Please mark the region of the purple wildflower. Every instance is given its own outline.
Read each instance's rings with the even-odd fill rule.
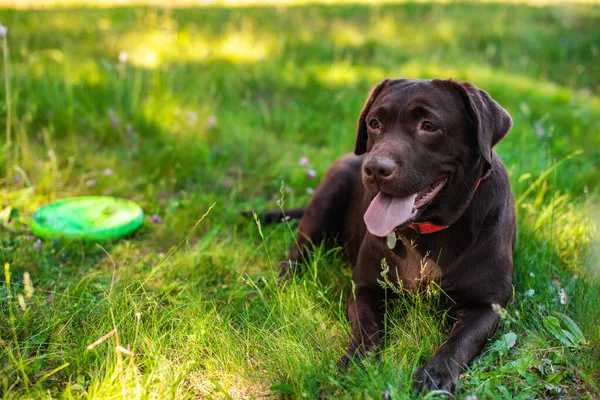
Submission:
[[[37,239],[37,241],[35,241],[34,245],[33,245],[35,249],[40,249],[42,247],[42,243],[41,239]]]
[[[382,394],[381,395],[384,400],[389,400],[391,397],[389,391],[384,391],[380,393]]]
[[[198,117],[196,112],[191,111],[187,113],[187,118],[189,123],[194,124],[197,120]]]
[[[26,240],[31,241],[32,241],[36,238],[32,235],[27,235],[26,238]]]
[[[103,170],[105,171],[103,172],[105,176],[109,176],[113,175],[113,170],[111,168],[107,168]]]
[[[544,136],[545,132],[544,128],[541,122],[540,121],[536,121],[534,125],[535,127],[536,134],[541,137]]]
[[[153,214],[151,217],[152,222],[155,224],[161,224],[162,222],[162,218],[157,214]]]
[[[303,167],[308,167],[310,164],[308,157],[304,156],[302,157],[301,157],[299,161],[299,165]]]
[[[7,35],[7,28],[3,25],[0,22],[0,36],[1,38],[5,38]]]
[[[310,187],[309,186],[306,190],[308,194],[312,196],[314,193],[314,188]]]
[[[87,188],[88,187],[92,187],[96,185],[96,179],[94,178],[89,179],[86,183]]]
[[[15,183],[19,184],[21,181],[21,177],[18,173],[15,177]]]
[[[314,179],[317,175],[316,171],[315,170],[311,168],[306,171],[306,177],[310,179]]]

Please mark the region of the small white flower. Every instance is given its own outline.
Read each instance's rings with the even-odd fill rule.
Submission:
[[[535,293],[535,290],[533,289],[529,289],[523,294],[528,297],[532,297]]]
[[[211,129],[216,125],[217,121],[217,120],[216,116],[212,115],[208,117],[207,125],[208,129]]]
[[[29,272],[25,271],[23,275],[23,283],[25,291],[25,296],[27,299],[31,299],[33,295],[34,291],[34,289],[31,278]]]
[[[306,190],[308,194],[312,196],[314,193],[314,188],[310,187],[309,186]]]
[[[0,23],[0,36],[1,38],[5,38],[7,35],[7,31],[8,31],[6,27]]]
[[[535,273],[531,272],[530,272],[529,276],[531,277],[535,277]]]
[[[494,304],[496,303],[492,304],[492,308],[495,313],[499,315],[501,319],[505,319],[508,315],[508,312],[503,307],[498,304]]]
[[[105,176],[109,176],[113,175],[113,170],[111,168],[107,168],[103,170],[105,171],[103,172]]]
[[[22,294],[18,294],[17,298],[18,300],[18,302],[23,312],[24,310],[24,313],[27,309],[27,307],[24,296]]]
[[[308,169],[306,173],[307,178],[312,179],[313,179],[317,176],[317,172],[313,169]]]
[[[124,51],[121,51],[119,54],[118,58],[120,63],[124,64],[128,62],[129,57],[128,53]]]
[[[560,302],[562,305],[566,305],[567,301],[567,296],[566,292],[564,288],[561,288],[559,292],[559,298]]]

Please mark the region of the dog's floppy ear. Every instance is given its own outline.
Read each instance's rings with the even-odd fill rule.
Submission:
[[[354,152],[357,156],[365,153],[367,149],[367,142],[368,138],[366,117],[376,99],[384,88],[393,80],[390,79],[385,79],[374,87],[371,92],[359,116],[358,123],[357,133]]]
[[[466,104],[467,110],[471,114],[476,130],[477,139],[480,152],[490,166],[492,162],[492,148],[502,139],[507,135],[512,126],[512,120],[508,112],[495,101],[484,91],[480,89],[468,82],[458,82],[450,81],[458,88]]]

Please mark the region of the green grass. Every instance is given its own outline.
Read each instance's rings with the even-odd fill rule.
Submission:
[[[600,295],[597,188],[600,172],[600,8],[583,5],[536,7],[520,4],[400,4],[372,5],[358,4],[184,8],[169,10],[145,7],[0,10],[0,22],[9,28],[11,104],[0,98],[0,127],[11,112],[10,146],[3,132],[0,141],[0,261],[4,267],[0,279],[0,393],[3,398],[262,398],[381,398],[384,391],[394,398],[411,398],[411,372],[431,356],[447,334],[444,312],[435,307],[439,295],[434,287],[388,311],[384,344],[375,355],[339,375],[333,365],[344,350],[349,328],[345,313],[351,270],[337,252],[317,247],[304,275],[280,287],[275,284],[276,267],[293,241],[294,226],[262,227],[238,215],[239,210],[276,208],[283,180],[286,207],[306,204],[313,188],[335,158],[353,149],[356,118],[370,87],[384,77],[453,78],[471,81],[486,90],[514,116],[514,129],[497,148],[509,170],[518,207],[519,233],[514,272],[514,301],[508,306],[496,336],[460,379],[457,398],[597,398],[600,394]],[[26,223],[36,208],[57,198],[91,194],[119,195],[141,203],[148,216],[141,230],[127,240],[97,244],[32,239]],[[307,155],[319,177],[311,181],[297,161]],[[87,346],[114,329],[116,333],[89,351]],[[583,339],[569,325],[564,313],[581,328]],[[130,54],[126,65],[117,60],[121,50]],[[162,224],[152,224],[151,214],[161,215]],[[559,322],[574,338],[552,327]],[[206,218],[194,226],[214,203]]]

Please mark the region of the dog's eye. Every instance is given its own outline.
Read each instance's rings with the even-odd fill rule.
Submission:
[[[369,121],[369,125],[371,128],[376,130],[380,128],[380,124],[378,120],[374,119],[372,119]]]
[[[432,132],[436,130],[437,128],[432,123],[428,121],[424,121],[421,126],[421,129],[425,131]]]

